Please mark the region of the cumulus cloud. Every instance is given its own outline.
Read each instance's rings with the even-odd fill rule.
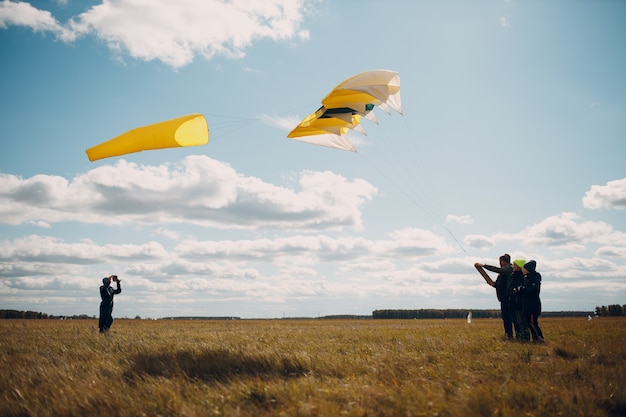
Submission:
[[[315,265],[322,262],[331,263],[335,262],[363,264],[386,263],[389,257],[400,259],[413,259],[437,253],[448,253],[453,250],[443,239],[428,231],[416,229],[405,229],[392,234],[389,239],[373,240],[356,237],[345,237],[333,238],[325,235],[307,236],[300,235],[270,239],[226,241],[210,241],[188,240],[177,245],[175,252],[183,259],[207,262],[217,262],[225,259],[236,262],[262,261],[280,265],[287,265],[291,268],[295,265],[301,266]]]
[[[28,298],[42,297],[52,302],[69,290],[79,298],[64,304],[67,310],[73,305],[84,305],[84,298],[96,296],[99,277],[115,270],[132,289],[132,303],[125,308],[132,310],[147,301],[157,310],[159,297],[165,292],[171,300],[184,299],[186,304],[178,306],[171,302],[166,303],[168,313],[197,311],[200,306],[213,299],[223,302],[234,299],[257,306],[254,314],[261,314],[257,303],[280,303],[300,297],[313,297],[323,294],[351,298],[358,292],[364,295],[388,293],[404,296],[438,292],[444,272],[439,266],[428,271],[425,265],[416,266],[412,263],[429,256],[454,250],[431,232],[417,229],[403,229],[384,239],[376,240],[354,237],[333,237],[326,235],[302,235],[244,240],[183,240],[173,248],[167,249],[157,242],[138,244],[98,244],[88,240],[72,243],[50,236],[31,236],[0,242],[0,293],[9,304],[9,295],[18,293],[22,304]],[[272,273],[266,270],[267,265],[272,265]],[[387,281],[393,281],[391,288]]]
[[[471,215],[453,215],[451,214],[446,217],[446,224],[454,223],[465,224],[473,224],[474,220]]]
[[[190,156],[179,163],[156,166],[139,165],[121,160],[115,164],[98,167],[69,181],[59,176],[39,175],[24,179],[13,175],[0,174],[0,218],[3,224],[46,224],[71,221],[93,224],[117,225],[132,224],[189,224],[226,229],[282,229],[323,230],[351,228],[359,229],[363,228],[361,206],[376,195],[377,189],[363,179],[350,180],[330,172],[302,172],[298,179],[299,190],[267,183],[257,178],[240,175],[231,166],[204,156]]]
[[[593,185],[583,198],[583,207],[591,209],[626,209],[626,178],[618,180],[610,181],[605,185]]]
[[[612,226],[604,222],[584,221],[579,221],[579,215],[569,212],[554,216],[548,217],[541,222],[529,227],[520,234],[520,239],[527,245],[533,245],[557,247],[576,251],[584,249],[586,243],[593,242],[603,242],[612,237],[614,233]]]
[[[618,257],[626,251],[626,233],[614,229],[610,224],[599,221],[584,221],[577,213],[566,212],[555,216],[551,216],[516,233],[504,233],[500,232],[489,235],[478,235],[472,234],[466,235],[463,242],[466,247],[475,249],[486,250],[505,243],[507,247],[524,246],[528,248],[542,247],[563,252],[571,251],[578,252],[600,246],[595,252],[597,256]]]
[[[493,238],[483,235],[467,235],[464,239],[464,245],[470,248],[481,249],[488,249],[496,245],[496,243]]]
[[[119,313],[161,315],[217,314],[261,317],[265,314],[276,315],[284,303],[293,306],[295,300],[317,300],[310,314],[316,314],[323,300],[331,299],[341,313],[350,312],[350,301],[359,296],[360,305],[376,307],[413,308],[418,300],[421,307],[453,308],[470,294],[475,298],[484,293],[486,307],[495,301],[493,295],[471,266],[475,260],[459,255],[456,249],[428,230],[406,228],[390,233],[386,239],[369,239],[361,237],[302,234],[234,240],[187,238],[168,248],[155,241],[141,244],[99,244],[89,240],[70,242],[50,236],[30,236],[0,242],[0,293],[7,304],[47,302],[54,304],[70,293],[74,296],[62,301],[63,312],[85,313],[85,299],[92,303],[96,314],[98,278],[115,270],[131,289],[117,308]],[[611,259],[575,257],[549,258],[539,257],[538,261],[545,278],[544,297],[562,294],[584,285],[599,288],[619,281],[626,273],[624,266]],[[230,301],[236,301],[236,313],[228,307]],[[52,313],[57,311],[41,306],[43,310]],[[441,304],[443,295],[450,304]],[[476,240],[489,239],[476,235]]]
[[[383,247],[383,251],[390,251],[400,257],[413,256],[421,256],[435,254],[441,254],[450,253],[456,249],[450,247],[442,237],[430,231],[413,228],[407,228],[389,233],[392,240],[389,244],[389,247]]]
[[[59,39],[63,41],[70,42],[76,40],[76,35],[72,30],[65,27],[56,20],[49,11],[40,10],[25,2],[14,2],[6,0],[0,2],[0,28],[5,29],[11,26],[20,26],[29,27],[36,32],[51,32]]]
[[[598,256],[611,258],[626,259],[626,244],[623,246],[603,246],[596,250],[595,255]]]
[[[544,273],[556,279],[565,279],[569,280],[578,279],[588,279],[590,276],[605,277],[613,275],[619,271],[620,267],[609,260],[600,258],[569,257],[571,258],[556,259],[546,262],[540,262]]]
[[[325,235],[304,235],[246,240],[184,240],[170,250],[155,241],[141,244],[98,244],[90,240],[71,243],[49,236],[31,236],[0,242],[0,268],[7,272],[10,266],[21,265],[20,272],[12,275],[23,276],[40,275],[34,265],[49,265],[41,274],[48,274],[59,265],[68,264],[81,267],[89,267],[97,264],[114,263],[127,265],[124,269],[126,274],[150,279],[194,275],[228,278],[257,278],[260,272],[251,265],[272,264],[290,273],[294,271],[306,271],[306,275],[313,275],[316,266],[323,264],[336,264],[347,270],[393,271],[396,267],[389,259],[404,260],[416,260],[432,254],[449,253],[455,250],[431,232],[417,229],[405,229],[393,234],[389,239],[373,240],[355,237],[332,237]]]
[[[82,36],[92,35],[104,41],[111,50],[142,60],[158,60],[175,68],[180,68],[192,62],[197,55],[209,59],[217,55],[233,58],[244,57],[246,49],[258,40],[269,39],[275,41],[306,40],[310,37],[308,31],[302,27],[308,5],[305,0],[270,0],[254,2],[240,0],[225,2],[218,0],[180,0],[173,2],[166,0],[154,0],[148,3],[135,0],[115,0],[105,1],[72,18],[65,24],[58,22],[49,11],[37,9],[28,3],[5,0],[0,3],[0,29],[15,25],[30,27],[35,31],[52,33],[62,41],[71,42]]]
[[[89,240],[84,240],[77,243],[66,243],[55,237],[32,235],[11,241],[0,241],[0,260],[5,261],[33,263],[69,264],[82,265],[94,264],[109,260],[131,260],[138,261],[163,258],[168,254],[161,245],[155,242],[149,242],[139,245],[128,244],[108,245],[101,246]]]

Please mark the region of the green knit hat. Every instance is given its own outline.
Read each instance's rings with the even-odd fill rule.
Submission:
[[[521,259],[516,259],[515,261],[514,259],[514,264],[518,266],[521,270],[522,269],[525,263],[525,260]]]

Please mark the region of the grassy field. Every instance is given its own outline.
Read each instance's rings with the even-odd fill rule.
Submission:
[[[557,318],[540,320],[547,342],[544,346],[503,341],[500,319],[474,320],[470,325],[463,320],[283,320],[180,321],[116,320],[109,335],[98,334],[96,320],[55,321],[49,320],[0,320],[0,416],[433,416],[626,416],[626,318]]]

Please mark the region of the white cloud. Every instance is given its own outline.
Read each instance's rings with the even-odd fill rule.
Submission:
[[[113,225],[134,224],[189,224],[226,229],[264,229],[341,230],[345,228],[362,229],[362,205],[377,194],[377,189],[363,179],[350,180],[330,172],[302,172],[298,178],[300,190],[269,184],[257,178],[240,175],[228,165],[205,156],[190,156],[179,163],[156,166],[139,165],[121,160],[114,165],[106,165],[96,168],[69,181],[59,176],[38,175],[25,179],[12,175],[0,174],[0,220],[5,224],[40,223],[44,224],[72,221],[84,223]]]
[[[153,259],[164,259],[168,254],[161,245],[155,242],[149,242],[139,245],[125,244],[119,245],[99,245],[89,240],[84,240],[77,243],[66,243],[55,237],[31,235],[11,241],[0,241],[0,260],[5,261],[20,262],[36,264],[62,264],[66,263],[80,265],[96,264],[110,260],[127,260],[131,259],[137,261]]]
[[[391,251],[399,256],[421,256],[429,254],[439,254],[450,253],[456,249],[450,247],[442,237],[430,231],[413,228],[406,228],[390,233],[392,240],[389,247],[384,247],[383,251]]]
[[[556,247],[575,251],[584,249],[586,244],[592,242],[606,242],[611,239],[615,232],[613,230],[611,225],[603,222],[597,222],[587,221],[579,222],[579,216],[574,213],[569,212],[547,218],[539,223],[531,226],[519,234],[520,240],[527,245],[532,245]]]
[[[603,246],[596,250],[595,255],[603,257],[614,258],[626,259],[626,242],[624,242],[624,246]]]
[[[70,42],[76,39],[75,34],[70,30],[64,27],[54,18],[50,12],[34,8],[30,3],[21,2],[4,1],[0,2],[0,28],[5,29],[11,26],[24,26],[29,27],[36,32],[50,32],[63,41]]]
[[[273,115],[261,114],[259,117],[263,122],[269,125],[280,129],[288,132],[301,122],[301,118],[298,116],[286,116],[288,117]]]
[[[355,237],[332,237],[324,235],[310,236],[303,235],[249,240],[185,240],[169,251],[159,243],[154,241],[141,244],[110,244],[100,245],[90,240],[68,243],[58,238],[47,236],[29,236],[0,242],[0,264],[4,270],[3,276],[63,275],[63,272],[51,272],[66,264],[79,268],[108,263],[126,264],[125,274],[151,279],[158,277],[200,275],[234,278],[255,278],[259,276],[257,268],[269,263],[288,273],[299,271],[311,276],[316,266],[337,264],[346,270],[391,271],[396,268],[391,259],[404,260],[418,259],[431,254],[448,253],[453,250],[429,231],[413,229],[400,231],[388,240],[372,240]],[[15,274],[8,274],[9,268],[14,268]],[[41,274],[37,272],[40,265]]]
[[[470,248],[479,249],[488,249],[496,245],[496,243],[493,238],[487,236],[481,235],[467,235],[464,239],[464,245]]]
[[[226,259],[232,262],[265,262],[292,268],[296,265],[300,267],[306,267],[323,263],[334,263],[349,264],[359,268],[363,265],[370,265],[387,262],[389,256],[401,259],[413,259],[432,254],[449,253],[452,249],[439,237],[428,231],[413,229],[392,234],[392,238],[388,240],[372,240],[356,237],[347,237],[333,238],[325,235],[309,236],[300,235],[269,239],[226,241],[205,241],[189,240],[182,242],[174,249],[180,258],[205,262],[221,262]]]
[[[586,192],[583,198],[583,207],[591,209],[600,209],[604,208],[611,209],[626,209],[626,178],[618,180],[610,181],[604,186],[598,185],[592,186],[590,190]]]
[[[167,238],[172,240],[177,241],[181,239],[181,234],[178,232],[166,229],[167,228],[159,228],[155,231],[157,235],[168,237]]]
[[[623,266],[618,265],[611,260],[597,257],[583,258],[585,257],[571,257],[551,260],[538,260],[538,271],[541,265],[542,274],[549,276],[551,280],[570,283],[576,280],[582,280],[597,279],[623,276],[626,270]]]
[[[474,220],[471,215],[451,215],[453,214],[447,215],[445,224],[455,223],[464,224],[473,224]]]
[[[172,248],[166,248],[156,241],[136,245],[122,244],[100,244],[87,240],[71,243],[55,237],[33,236],[0,242],[0,293],[9,307],[17,303],[50,313],[97,313],[97,289],[100,277],[115,272],[123,278],[125,289],[116,308],[119,316],[208,315],[237,315],[252,317],[276,317],[283,311],[292,309],[306,315],[340,313],[368,313],[377,308],[447,308],[470,307],[467,297],[471,297],[474,306],[493,307],[496,298],[472,267],[474,259],[461,256],[429,231],[407,228],[391,233],[388,239],[374,240],[356,237],[333,237],[326,235],[309,235],[233,240],[184,240]],[[626,285],[618,285],[626,273],[625,266],[608,259],[576,257],[542,257],[537,260],[544,278],[543,299],[549,307],[552,302],[567,303],[572,291],[596,290],[611,286],[618,296],[626,290]],[[63,301],[60,312],[44,304],[55,305]],[[448,254],[445,258],[431,256]]]
[[[261,305],[275,309],[278,304],[319,297],[352,299],[356,296],[368,298],[373,294],[399,297],[420,296],[442,292],[441,283],[450,277],[445,268],[411,263],[424,257],[451,249],[440,242],[431,232],[414,229],[407,229],[394,233],[389,240],[372,240],[354,237],[309,236],[305,235],[247,240],[187,240],[168,250],[156,241],[138,245],[120,244],[99,245],[89,240],[71,243],[53,237],[35,236],[0,242],[0,293],[9,306],[13,301],[11,294],[22,304],[47,299],[53,303],[70,290],[75,299],[64,304],[64,312],[84,313],[90,296],[95,309],[100,277],[113,271],[122,277],[128,290],[124,294],[125,303],[119,303],[134,314],[199,314],[209,301],[224,303],[230,300],[238,300],[237,314],[245,314],[246,305],[253,306],[250,315],[263,316]],[[163,293],[167,293],[169,302],[158,303]],[[186,300],[180,306],[173,300]],[[55,313],[49,309],[42,307],[46,312]],[[400,266],[407,260],[409,266]]]
[[[259,39],[270,39],[274,41],[308,40],[309,32],[301,28],[308,5],[304,0],[277,0],[255,1],[238,0],[227,2],[216,0],[153,0],[147,3],[136,0],[116,0],[106,1],[73,18],[65,26],[58,22],[50,12],[37,9],[25,2],[5,1],[0,4],[0,28],[16,25],[27,26],[36,31],[50,32],[63,41],[70,42],[81,36],[93,35],[103,40],[111,50],[142,60],[158,60],[175,68],[180,68],[192,62],[197,55],[209,59],[219,54],[231,58],[243,57],[247,48]]]
[[[466,235],[464,239],[465,246],[477,249],[489,249],[505,242],[509,248],[520,245],[535,249],[541,247],[562,252],[572,251],[577,252],[592,249],[600,245],[596,252],[597,255],[601,254],[612,257],[618,256],[626,247],[626,233],[615,230],[610,224],[599,221],[583,221],[576,213],[567,212],[554,216],[550,216],[538,223],[527,227],[518,233],[508,233],[498,232],[489,236],[483,235]]]
[[[505,16],[501,16],[499,19],[500,25],[505,28],[507,28],[507,29],[511,27],[509,19]]]

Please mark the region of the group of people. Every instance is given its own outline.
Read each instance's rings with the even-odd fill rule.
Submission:
[[[538,322],[538,318],[541,312],[540,290],[542,277],[540,273],[536,271],[536,261],[532,260],[526,262],[522,259],[517,259],[512,262],[509,254],[505,254],[499,257],[499,267],[485,264],[475,263],[474,265],[489,285],[495,287],[497,296],[501,306],[501,313],[506,339],[544,343],[543,334]],[[114,303],[114,295],[121,293],[121,280],[115,275],[103,278],[100,290],[101,301],[100,305],[99,328],[100,333],[105,333],[109,331],[113,322],[112,314]],[[493,281],[484,270],[498,273],[497,280]],[[116,283],[116,288],[112,288],[112,282]]]
[[[532,260],[527,262],[522,259],[517,259],[512,262],[509,254],[505,254],[499,257],[499,266],[476,263],[474,264],[489,285],[495,287],[497,296],[501,306],[501,314],[506,338],[523,342],[531,341],[537,343],[544,343],[543,334],[538,322],[541,311],[540,291],[542,276],[536,269],[536,261]],[[489,278],[485,270],[497,273],[497,278],[495,282]]]

